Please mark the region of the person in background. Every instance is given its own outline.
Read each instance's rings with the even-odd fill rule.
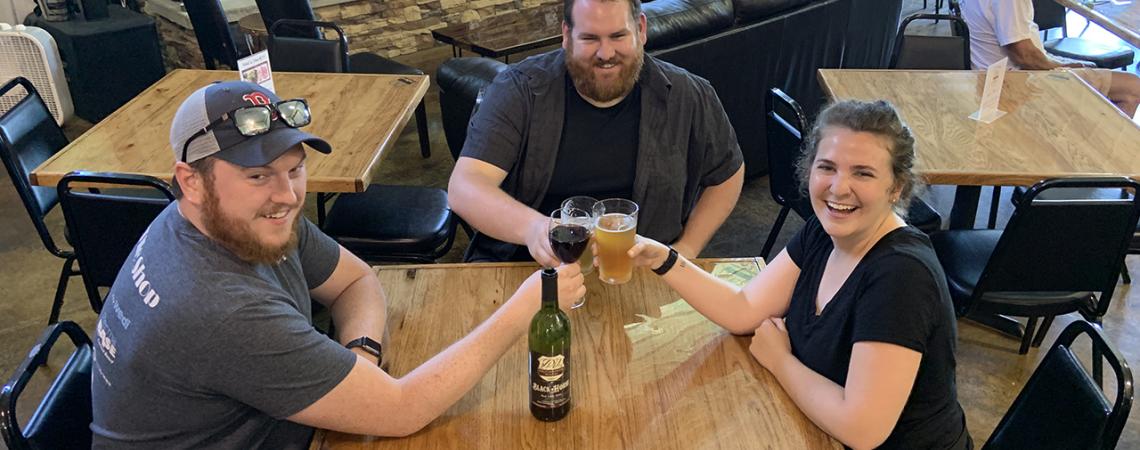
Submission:
[[[633,200],[640,206],[638,228],[645,235],[670,243],[689,258],[698,255],[735,206],[743,183],[743,159],[736,137],[715,91],[707,81],[673,65],[644,54],[647,25],[639,0],[565,0],[562,49],[528,58],[499,74],[487,89],[470,122],[464,147],[450,178],[448,199],[452,208],[477,230],[464,258],[468,261],[534,260],[546,266],[558,263],[547,239],[548,214],[569,197],[583,195],[598,199],[621,198]]]
[[[1133,73],[1094,68],[1092,63],[1049,55],[1044,48],[1038,27],[1033,20],[1034,10],[1032,0],[961,0],[962,15],[969,29],[971,62],[975,69],[985,68],[1005,57],[1010,58],[1010,69],[1045,70],[1069,68],[1114,104],[1130,118],[1135,117],[1137,108],[1140,103],[1140,77]]]
[[[369,266],[324,234],[301,214],[306,192],[306,146],[326,154],[332,150],[328,142],[299,130],[312,120],[304,100],[281,100],[272,92],[246,81],[216,83],[193,92],[182,104],[174,118],[169,140],[175,157],[175,201],[155,219],[130,253],[111,290],[98,320],[92,382],[94,448],[264,448],[277,449],[308,448],[314,427],[367,435],[404,436],[423,428],[464,395],[526,329],[540,305],[540,279],[536,271],[494,314],[459,341],[397,380],[377,365],[392,349],[384,348],[386,301],[380,282]],[[577,264],[559,268],[559,294],[564,308],[585,293]],[[338,334],[333,340],[317,331],[311,321],[311,299],[327,306]]]
[[[844,101],[825,108],[808,136],[797,170],[815,214],[758,276],[739,289],[708,274],[667,246],[642,236],[629,252],[636,265],[652,268],[701,314],[735,334],[755,333],[749,351],[772,373],[802,412],[823,430],[851,448],[921,449],[967,449],[973,447],[957,397],[955,375],[956,318],[944,273],[926,235],[903,222],[904,212],[918,185],[913,136],[889,103]]]

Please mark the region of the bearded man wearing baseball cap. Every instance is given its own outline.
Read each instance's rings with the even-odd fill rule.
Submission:
[[[403,436],[421,429],[462,397],[520,336],[539,307],[540,283],[536,272],[492,316],[464,338],[400,379],[392,378],[377,365],[391,350],[379,344],[385,334],[385,299],[381,285],[367,265],[323,233],[301,214],[306,192],[306,147],[325,154],[333,150],[327,142],[300,130],[314,119],[305,100],[283,100],[256,84],[236,81],[211,84],[191,94],[176,112],[170,134],[178,199],[157,217],[137,243],[120,272],[97,323],[92,386],[94,448],[307,448],[314,427],[361,434]],[[564,307],[585,293],[577,264],[560,268],[560,300]],[[311,324],[311,299],[328,307],[337,331],[336,341],[317,332]]]

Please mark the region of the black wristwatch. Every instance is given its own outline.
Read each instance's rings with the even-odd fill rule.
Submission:
[[[346,348],[351,349],[359,347],[363,349],[368,353],[376,357],[378,366],[382,357],[382,347],[380,343],[366,336],[363,336],[347,343]]]
[[[661,266],[651,270],[655,273],[659,275],[664,275],[673,267],[676,262],[678,258],[678,252],[674,248],[670,247],[669,252],[667,258]]]

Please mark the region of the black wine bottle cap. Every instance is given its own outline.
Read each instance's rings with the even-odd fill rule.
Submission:
[[[543,302],[552,301],[556,303],[558,294],[558,286],[557,284],[558,274],[556,270],[552,268],[544,268],[541,275],[542,279],[542,298]]]

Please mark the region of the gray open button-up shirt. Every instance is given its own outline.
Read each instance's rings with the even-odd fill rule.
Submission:
[[[736,173],[743,161],[735,133],[712,86],[705,80],[671,64],[647,55],[639,79],[642,88],[639,144],[632,200],[639,205],[638,233],[662,242],[673,242],[679,237],[691,211],[704,187],[719,185]],[[562,49],[529,58],[500,73],[486,89],[481,104],[472,116],[461,156],[475,158],[497,166],[508,173],[501,187],[510,195],[532,208],[537,208],[548,190],[559,148],[565,110],[565,58]],[[467,252],[466,260],[508,260],[518,247],[478,232]]]

